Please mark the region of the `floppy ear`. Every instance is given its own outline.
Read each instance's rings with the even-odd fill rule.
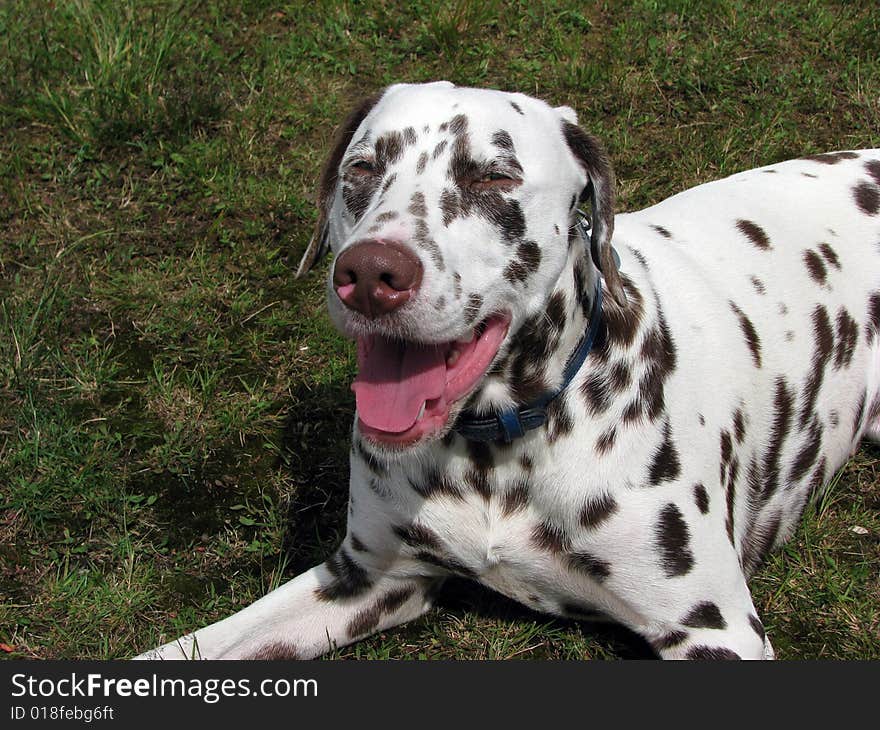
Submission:
[[[589,180],[580,196],[580,202],[590,199],[592,210],[592,228],[590,245],[592,260],[603,276],[609,292],[614,300],[621,306],[626,306],[627,301],[611,247],[611,241],[614,224],[614,209],[615,193],[613,172],[607,156],[604,150],[596,139],[571,122],[563,120],[562,125],[564,137],[572,153],[584,169]]]
[[[565,121],[575,125],[578,123],[577,114],[575,110],[568,106],[560,106],[553,108],[557,115]]]
[[[328,214],[337,188],[339,166],[356,130],[380,98],[380,94],[365,98],[352,110],[337,130],[332,148],[321,174],[318,196],[318,216],[314,232],[295,273],[295,278],[299,278],[311,270],[322,257],[329,251],[328,226]]]

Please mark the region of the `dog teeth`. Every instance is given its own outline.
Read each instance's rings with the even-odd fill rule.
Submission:
[[[462,344],[466,345],[473,341],[475,335],[475,331],[471,330],[468,334],[463,336],[454,341],[458,344]]]
[[[453,367],[457,362],[461,354],[460,350],[456,349],[451,349],[446,357],[446,363],[447,367]]]
[[[423,403],[421,407],[416,420],[421,420],[421,419],[424,415],[426,408],[426,402],[423,402]]]

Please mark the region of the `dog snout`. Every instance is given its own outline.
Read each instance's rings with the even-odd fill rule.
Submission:
[[[341,253],[334,266],[333,284],[339,298],[345,306],[370,318],[374,318],[392,312],[406,303],[417,290],[421,282],[423,270],[420,260],[413,252],[400,243],[372,239],[357,242]]]

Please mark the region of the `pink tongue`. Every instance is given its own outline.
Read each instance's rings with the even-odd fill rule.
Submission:
[[[415,424],[422,406],[426,401],[438,398],[443,394],[446,383],[445,351],[438,346],[406,344],[375,336],[368,342],[363,339],[358,339],[358,356],[359,372],[352,386],[356,396],[358,416],[367,425],[375,429],[393,433],[403,433]]]

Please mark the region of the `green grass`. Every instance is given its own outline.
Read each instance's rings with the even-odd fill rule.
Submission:
[[[345,514],[353,349],[334,332],[324,312],[321,276],[294,283],[292,274],[314,221],[314,187],[334,127],[354,98],[396,81],[438,79],[524,91],[576,108],[584,125],[605,141],[616,165],[622,209],[640,208],[688,186],[736,171],[812,152],[880,145],[880,14],[870,3],[649,0],[627,3],[532,2],[512,3],[221,2],[71,0],[49,3],[13,0],[0,5],[0,641],[13,657],[122,658],[236,610],[329,553],[340,538]],[[879,658],[880,451],[864,448],[784,549],[752,581],[756,602],[782,658]],[[439,608],[417,622],[335,652],[340,657],[485,658],[613,658],[644,655],[644,645],[623,631],[541,617],[457,580],[441,596]]]

